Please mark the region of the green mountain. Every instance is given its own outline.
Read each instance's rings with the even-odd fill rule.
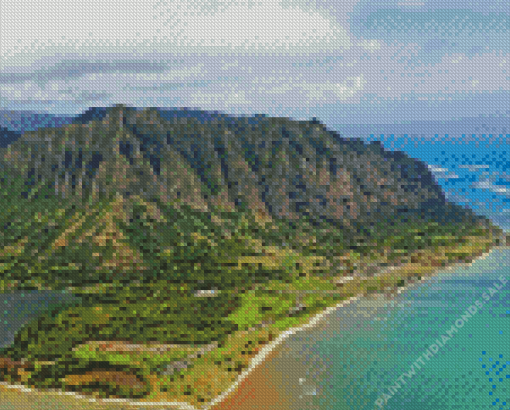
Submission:
[[[359,140],[344,139],[319,123],[267,117],[237,118],[218,115],[171,115],[156,108],[140,109],[118,105],[110,108],[89,110],[71,124],[25,132],[17,141],[0,150],[1,198],[0,266],[5,275],[21,280],[37,277],[52,281],[91,282],[101,279],[163,274],[181,281],[187,277],[179,266],[192,266],[234,262],[240,258],[267,254],[268,247],[297,252],[301,255],[334,257],[342,250],[381,236],[404,223],[435,220],[441,223],[488,226],[488,221],[474,215],[471,211],[449,203],[425,164],[402,153],[385,151],[380,144],[366,144]]]

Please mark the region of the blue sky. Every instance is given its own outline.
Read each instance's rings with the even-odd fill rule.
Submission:
[[[283,0],[237,1],[146,0],[142,1],[83,0],[2,0],[0,20],[0,109],[44,111],[57,114],[76,114],[91,106],[106,106],[119,103],[135,106],[190,107],[236,114],[264,114],[302,119],[317,117],[325,124],[402,123],[413,121],[443,121],[471,117],[491,117],[510,118],[510,6],[506,0],[465,1],[375,0]]]

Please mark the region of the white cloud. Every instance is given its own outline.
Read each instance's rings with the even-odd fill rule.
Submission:
[[[375,51],[380,49],[381,47],[381,43],[377,40],[371,39],[373,40],[365,40],[362,42],[358,43],[358,47],[359,46],[369,51]]]
[[[245,91],[232,88],[232,89],[225,92],[214,93],[206,92],[198,92],[192,95],[188,103],[193,106],[197,106],[203,109],[226,109],[250,104],[250,101],[247,100]]]
[[[134,82],[138,85],[140,81],[154,81],[158,83],[166,81],[182,80],[191,77],[195,78],[199,77],[203,77],[203,75],[206,71],[205,64],[201,63],[194,66],[191,66],[184,69],[175,69],[161,73],[123,73],[124,76],[127,81]]]
[[[37,101],[68,100],[74,100],[73,95],[77,92],[75,88],[68,87],[63,87],[53,82],[45,89],[41,89],[38,85],[31,81],[27,81],[22,86],[0,85],[0,98],[4,98],[13,101]]]
[[[0,16],[0,52],[4,65],[17,65],[29,64],[39,56],[60,53],[98,53],[129,52],[136,49],[137,53],[144,52],[231,52],[248,51],[251,55],[254,51],[273,52],[316,52],[349,48],[351,44],[347,32],[326,12],[303,6],[286,6],[275,0],[242,1],[230,2],[221,1],[208,8],[206,3],[186,0],[147,0],[143,2],[132,0],[120,2],[109,0],[70,0],[62,1],[2,0],[2,12]]]
[[[236,59],[236,61],[232,63],[224,63],[221,69],[224,70],[229,70],[231,68],[237,68],[239,67],[239,63]]]
[[[362,90],[363,90],[364,86],[367,82],[363,79],[363,74],[359,75],[361,76],[355,77],[351,77],[347,78],[344,82],[336,84],[334,91],[341,100],[346,99],[353,96],[353,95]]]
[[[324,100],[328,98],[328,94],[333,95],[334,100],[345,100],[353,96],[363,89],[366,82],[363,78],[363,73],[359,76],[353,77],[349,77],[340,83],[335,83],[330,81],[318,83],[294,79],[288,79],[285,81],[281,81],[279,85],[274,87],[268,87],[262,91],[265,94],[285,94],[289,92],[301,92],[305,94],[308,100]],[[254,83],[267,84],[271,84],[275,79],[268,78],[261,80],[257,79]]]

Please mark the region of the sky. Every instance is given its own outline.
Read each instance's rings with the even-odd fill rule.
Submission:
[[[0,6],[0,109],[23,110],[75,115],[92,106],[108,106],[119,103],[141,107],[185,107],[218,111],[236,115],[260,113],[297,119],[319,118],[325,124],[405,123],[411,121],[450,121],[467,117],[510,118],[510,6],[507,0],[450,0],[446,2],[411,0],[263,0],[257,1],[125,0],[121,2],[110,0],[2,0]]]

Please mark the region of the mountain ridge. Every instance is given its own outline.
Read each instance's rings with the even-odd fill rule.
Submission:
[[[14,202],[2,218],[4,229],[0,242],[4,249],[20,246],[27,257],[26,264],[31,264],[30,253],[39,252],[37,268],[42,269],[47,261],[72,257],[81,261],[77,266],[93,269],[91,260],[114,269],[129,269],[129,262],[142,270],[150,269],[142,260],[165,253],[177,245],[166,234],[174,217],[187,218],[190,213],[200,212],[208,221],[208,228],[225,229],[226,237],[235,236],[237,228],[227,229],[221,213],[247,215],[252,227],[261,236],[268,227],[284,224],[290,231],[273,244],[295,246],[310,227],[322,227],[342,237],[345,246],[406,222],[434,221],[489,226],[489,221],[460,206],[449,203],[426,164],[398,151],[386,151],[379,142],[367,144],[359,139],[345,139],[316,120],[301,121],[261,116],[253,118],[214,115],[201,122],[202,111],[189,116],[186,110],[166,117],[156,108],[133,108],[119,104],[105,109],[92,107],[70,123],[59,127],[44,127],[24,133],[19,139],[0,151],[4,198],[22,198],[38,218],[57,218],[63,208],[69,220],[61,225],[47,226],[48,222],[36,222],[40,233],[37,239],[19,215]],[[146,227],[138,226],[153,243],[142,246],[133,242],[132,225],[143,219]],[[188,244],[197,240],[193,235],[188,235]],[[206,229],[197,236],[209,236]]]
[[[133,146],[127,140],[136,136],[141,141],[138,148],[143,152],[147,146],[151,152],[143,155],[151,164],[153,171],[157,176],[159,172],[159,164],[161,160],[151,151],[159,151],[165,142],[173,147],[199,173],[203,183],[209,182],[200,168],[193,164],[194,158],[192,154],[199,154],[200,149],[197,144],[202,136],[205,136],[213,153],[226,149],[225,144],[220,143],[212,147],[213,137],[210,132],[205,135],[203,128],[198,134],[188,133],[184,128],[191,125],[198,125],[194,118],[184,116],[180,118],[175,117],[172,123],[166,121],[161,117],[156,109],[144,109],[136,111],[132,108],[119,105],[108,109],[111,114],[115,110],[126,109],[126,114],[121,121],[127,133],[131,131],[133,135],[125,135],[120,143],[120,153],[132,163],[133,159],[129,156]],[[359,157],[363,155],[367,156],[368,152],[372,150],[383,157],[385,161],[391,161],[402,167],[402,177],[406,180],[413,176],[426,179],[422,181],[413,180],[405,188],[415,190],[416,182],[420,182],[435,191],[440,202],[444,202],[444,195],[440,194],[440,189],[435,187],[433,182],[433,175],[426,169],[426,165],[418,160],[408,158],[405,153],[386,151],[378,143],[366,145],[361,139],[343,139],[337,132],[327,130],[323,124],[304,121],[297,122],[284,119],[277,119],[270,117],[259,117],[259,130],[261,123],[265,125],[274,124],[273,128],[279,128],[272,131],[280,134],[280,142],[273,137],[272,144],[286,142],[291,153],[303,155],[301,144],[296,140],[295,135],[290,136],[288,128],[297,125],[302,129],[293,128],[291,132],[304,131],[312,133],[317,131],[322,132],[329,137],[331,143],[335,143],[337,149],[335,154],[340,154],[347,149]],[[211,128],[216,125],[225,133],[235,132],[236,123],[241,126],[241,132],[247,127],[251,126],[251,132],[255,128],[255,124],[249,124],[247,118],[234,118],[222,116],[211,118]],[[94,128],[94,124],[101,118],[106,116],[107,109],[94,109],[102,115],[94,120],[92,115],[88,119],[92,109],[87,111],[83,116],[75,118],[73,123],[53,130],[61,129],[71,131],[74,126],[88,127],[89,133],[89,138],[91,138],[90,130]],[[307,152],[312,155],[318,155],[321,150],[325,152],[330,148],[325,147],[321,141],[309,138],[309,142],[316,146],[312,147],[308,144],[308,151],[315,149],[316,152]],[[113,119],[114,123],[109,125],[109,119],[100,122],[104,127],[95,128],[97,132],[111,132],[119,123],[118,119]],[[33,139],[39,133],[50,133],[48,141],[51,140],[51,131],[45,127],[38,130],[25,133],[27,140]],[[153,118],[144,123],[132,117],[135,112],[139,114],[145,112],[150,112]],[[194,139],[194,143],[184,149],[178,146],[186,143],[180,136],[173,137],[180,132],[185,135],[188,140]],[[157,130],[156,119],[166,122],[165,126],[173,128],[173,132],[166,132],[161,125]],[[334,174],[339,165],[335,164],[337,158],[327,158],[331,160],[327,164]],[[365,166],[363,164],[356,164],[344,155],[342,160],[353,168]],[[253,145],[254,140],[253,135],[250,141],[246,141],[243,148],[246,152],[246,146],[253,152],[257,150]],[[230,138],[229,143],[240,144],[234,138]],[[225,165],[221,158],[217,158],[217,163],[221,163],[225,170]],[[252,161],[251,168],[257,168],[257,161]],[[148,130],[152,125],[152,139]],[[415,166],[417,172],[413,172],[411,165]],[[390,172],[398,172],[392,167]],[[305,162],[310,161],[305,156]],[[153,138],[157,131],[157,137]],[[316,127],[313,131],[311,126]],[[249,147],[249,142],[253,147]],[[318,164],[310,164],[313,166]]]

